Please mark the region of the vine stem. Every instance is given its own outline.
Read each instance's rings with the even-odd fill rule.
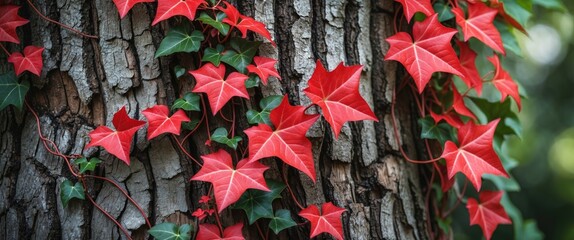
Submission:
[[[97,36],[86,34],[82,32],[64,24],[49,18],[40,12],[31,1],[32,0],[26,0],[27,2],[34,11],[42,18],[47,21],[62,27],[77,34],[87,38],[98,39],[99,37]]]
[[[254,222],[256,223],[256,227],[261,238],[262,239],[266,240],[267,239],[263,234],[263,232],[259,224],[259,222]]]
[[[296,204],[301,210],[304,209],[304,208],[300,202],[298,201],[293,192],[291,188],[286,175],[287,173],[287,165],[285,164],[283,164],[283,172],[282,174],[283,180],[285,183],[292,198]]]
[[[12,54],[1,44],[0,45],[0,49],[1,47],[3,51],[9,56]]]
[[[183,153],[189,158],[201,167],[203,166],[199,161],[192,156],[191,155],[190,153],[186,151],[181,142],[180,142],[173,134],[171,135],[174,140],[178,145],[178,146]]]
[[[442,214],[441,214],[443,218],[449,215],[459,206],[462,201],[463,203],[463,198],[466,191],[468,185],[468,181],[465,181],[465,183],[461,192],[459,193],[458,191],[454,192],[456,193],[457,200],[455,204],[452,207]]]
[[[214,213],[218,227],[220,232],[220,236],[223,235],[223,229],[219,215],[219,210],[217,204],[215,206],[215,211]]]
[[[83,177],[88,177],[106,181],[107,182],[111,184],[121,191],[124,196],[136,207],[144,219],[147,225],[150,230],[152,228],[152,224],[150,223],[148,218],[146,214],[139,204],[120,186],[114,181],[108,178],[92,175],[83,175]]]

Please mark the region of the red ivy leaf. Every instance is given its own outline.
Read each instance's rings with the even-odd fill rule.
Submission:
[[[156,15],[152,24],[152,26],[163,20],[170,18],[174,16],[186,16],[190,21],[194,20],[196,11],[199,6],[206,2],[203,0],[158,0],[158,4],[157,11]]]
[[[460,53],[459,58],[466,77],[462,79],[466,84],[469,88],[474,88],[479,96],[482,94],[482,88],[483,84],[482,82],[482,78],[479,73],[476,66],[476,60],[477,54],[469,47],[467,42],[457,41],[456,42],[459,47]]]
[[[484,191],[479,194],[480,204],[476,199],[472,198],[468,198],[467,203],[467,208],[469,212],[471,225],[475,225],[478,224],[482,230],[485,237],[488,240],[490,239],[493,233],[499,224],[510,224],[512,223],[506,212],[500,202],[503,195],[503,191]]]
[[[401,3],[403,7],[403,11],[406,18],[409,23],[412,18],[416,12],[420,12],[426,15],[426,16],[430,16],[433,15],[434,11],[430,0],[394,0],[397,2]]]
[[[485,4],[481,2],[474,3],[476,4],[468,3],[468,9],[469,15],[467,20],[465,17],[464,11],[460,8],[453,8],[452,11],[455,15],[457,24],[461,27],[464,35],[464,40],[468,41],[472,36],[478,39],[494,50],[499,52],[505,55],[505,50],[502,42],[501,35],[494,25],[493,22],[497,14],[497,10],[489,7]]]
[[[453,107],[456,112],[461,115],[466,116],[472,119],[476,120],[476,116],[469,110],[465,104],[463,97],[460,94],[457,89],[453,85]]]
[[[343,232],[341,218],[342,213],[347,210],[343,208],[339,208],[330,202],[327,203],[324,203],[321,207],[321,213],[316,205],[312,205],[300,211],[299,214],[301,217],[305,218],[310,221],[311,225],[311,232],[310,239],[322,233],[328,233],[337,239],[343,239]]]
[[[43,59],[42,55],[44,48],[35,46],[28,46],[24,48],[24,55],[18,52],[12,53],[9,57],[7,61],[13,63],[16,74],[19,75],[25,71],[28,71],[38,76],[40,76],[43,66]]]
[[[115,131],[105,126],[100,126],[88,134],[92,140],[86,145],[86,148],[97,146],[101,146],[111,154],[117,157],[128,165],[130,164],[129,154],[133,136],[146,122],[130,118],[127,113],[124,106],[114,114],[112,122],[116,130]]]
[[[232,72],[225,80],[225,65],[220,63],[219,67],[215,67],[212,63],[208,63],[196,70],[188,72],[193,75],[196,80],[196,84],[192,92],[203,92],[207,94],[212,111],[214,116],[233,96],[237,96],[250,99],[245,86],[245,80],[249,77],[238,72]]]
[[[464,124],[456,112],[452,111],[445,113],[438,114],[431,111],[430,114],[434,121],[438,124],[441,120],[446,120],[444,121],[455,128],[459,128],[463,126]]]
[[[495,66],[495,75],[492,82],[496,88],[500,91],[501,95],[501,101],[504,101],[506,97],[510,95],[517,103],[519,109],[521,109],[521,101],[517,84],[514,81],[508,72],[507,72],[502,68],[501,63],[499,57],[495,54],[487,59]]]
[[[269,75],[270,76],[274,76],[278,78],[278,79],[282,79],[281,78],[275,67],[277,60],[270,58],[255,56],[253,59],[255,65],[251,64],[247,66],[247,70],[251,73],[253,73],[257,74],[265,86],[267,84]]]
[[[191,180],[196,180],[210,182],[213,184],[216,203],[220,212],[228,206],[236,202],[247,189],[257,189],[266,191],[270,191],[267,186],[262,173],[269,168],[255,160],[250,162],[246,159],[239,161],[235,170],[233,167],[231,156],[225,151],[221,149],[214,153],[202,156],[204,163],[201,169]]]
[[[441,157],[445,159],[448,171],[448,176],[451,180],[457,172],[463,172],[478,191],[481,187],[481,178],[483,174],[490,174],[509,177],[502,164],[498,156],[494,150],[492,144],[494,134],[499,118],[485,125],[477,125],[470,121],[463,126],[458,131],[458,140],[461,147],[457,147],[455,143],[451,141],[447,141]]]
[[[275,130],[265,124],[260,124],[244,131],[249,139],[249,145],[250,161],[254,161],[268,157],[277,157],[289,165],[301,171],[310,177],[314,182],[316,179],[315,167],[312,155],[312,146],[310,141],[305,135],[312,124],[318,119],[319,115],[308,115],[304,114],[305,108],[301,106],[291,106],[285,96],[279,106],[271,111],[270,116],[271,123],[275,126]]]
[[[18,36],[16,32],[16,28],[25,24],[29,22],[28,20],[23,18],[18,15],[19,6],[9,5],[0,6],[0,42],[4,41],[6,42],[10,42],[19,44],[20,42]]]
[[[150,140],[155,137],[159,135],[167,132],[179,135],[181,127],[181,122],[188,122],[191,120],[186,115],[184,111],[180,109],[174,113],[170,118],[169,115],[169,110],[167,106],[163,105],[156,105],[145,110],[141,112],[148,120],[149,124],[147,137],[149,141]]]
[[[458,32],[454,29],[443,26],[438,20],[438,15],[434,14],[423,21],[414,23],[413,30],[414,41],[408,33],[404,32],[400,32],[386,39],[386,41],[390,44],[390,48],[385,57],[385,60],[393,60],[398,61],[403,64],[414,80],[420,93],[424,90],[426,84],[430,81],[432,73],[437,72],[449,72],[460,76],[464,78],[463,69],[450,42],[453,36]]]
[[[233,27],[235,27],[242,33],[242,37],[245,38],[247,37],[247,30],[249,30],[259,34],[267,39],[275,46],[275,42],[272,40],[270,32],[267,29],[264,24],[250,17],[240,14],[238,10],[232,5],[226,2],[223,3],[227,6],[224,8],[222,7],[218,8],[225,13],[227,17],[221,22],[226,23]]]
[[[153,2],[156,0],[113,0],[115,4],[118,9],[119,15],[120,13],[120,18],[123,19],[134,5],[138,3],[149,2]]]
[[[211,224],[199,224],[199,229],[198,234],[196,239],[199,240],[245,240],[242,233],[243,223],[238,223],[234,225],[227,227],[224,231],[221,237],[218,226]]]
[[[376,117],[366,102],[361,96],[359,92],[359,83],[362,66],[358,65],[346,67],[341,62],[333,71],[329,72],[324,68],[320,61],[317,61],[316,68],[308,83],[310,85],[304,91],[311,101],[321,107],[324,116],[327,122],[331,125],[336,137],[338,137],[343,124],[348,121],[369,120],[378,121]]]

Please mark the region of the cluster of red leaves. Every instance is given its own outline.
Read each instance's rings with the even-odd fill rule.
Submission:
[[[506,54],[500,33],[493,23],[497,15],[518,29],[525,30],[507,14],[501,2],[493,0],[487,2],[470,0],[450,2],[456,23],[460,27],[463,38],[455,41],[458,48],[458,54],[451,42],[458,30],[441,24],[438,19],[438,14],[434,11],[430,0],[394,0],[402,4],[405,17],[409,23],[417,11],[427,16],[423,21],[415,22],[412,27],[412,33],[399,32],[387,39],[390,48],[385,57],[386,60],[394,60],[400,62],[414,80],[419,93],[437,91],[427,85],[435,72],[444,72],[459,76],[469,89],[474,89],[479,97],[482,93],[484,82],[490,82],[500,93],[503,102],[508,96],[512,97],[520,110],[521,104],[517,85],[511,77],[502,67],[497,53]],[[468,91],[462,96],[453,84],[448,84],[446,90],[452,92],[452,106],[437,113],[432,110],[428,112],[436,123],[443,120],[458,129],[457,142],[446,141],[441,158],[446,159],[446,168],[439,168],[443,190],[447,190],[453,183],[455,174],[459,172],[465,175],[477,190],[481,191],[482,175],[487,174],[509,177],[493,147],[493,139],[499,118],[485,125],[476,125],[477,117],[466,107],[464,99]],[[475,199],[469,199],[467,206],[471,216],[471,224],[480,224],[486,238],[489,239],[497,225],[511,223],[499,202],[503,193],[494,193],[483,191],[480,195],[482,204],[478,204]],[[485,80],[480,76],[475,63],[478,54],[469,47],[469,38],[476,38],[494,51],[488,59],[493,65],[495,70],[493,79]],[[468,121],[464,122],[462,116],[468,117]]]

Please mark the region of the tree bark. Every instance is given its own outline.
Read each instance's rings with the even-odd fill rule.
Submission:
[[[391,118],[391,104],[398,74],[396,63],[382,61],[388,46],[384,39],[393,34],[393,0],[247,0],[237,3],[243,14],[252,16],[267,25],[277,43],[277,49],[267,42],[260,47],[260,55],[277,58],[282,81],[273,79],[259,91],[251,91],[252,100],[275,94],[287,94],[292,103],[307,105],[311,102],[302,93],[314,69],[316,58],[331,70],[340,62],[363,65],[360,90],[381,121],[355,122],[344,126],[338,140],[334,139],[328,124],[322,120],[315,124],[307,134],[312,141],[318,182],[314,185],[308,177],[292,169],[288,170],[289,182],[298,200],[304,204],[318,204],[329,201],[348,210],[343,215],[345,239],[429,239],[424,191],[427,185],[418,166],[405,162],[399,150],[399,143],[413,158],[420,154],[417,138],[416,115],[409,96],[399,95],[396,111],[400,141],[394,136]],[[137,4],[126,18],[121,21],[112,0],[58,0],[54,1],[34,1],[35,5],[49,17],[79,30],[100,36],[97,40],[84,38],[39,18],[24,1],[20,1],[25,15],[30,18],[31,24],[24,28],[24,43],[45,46],[43,76],[34,80],[27,99],[40,115],[42,133],[57,144],[62,153],[99,157],[105,161],[96,173],[117,181],[143,208],[153,223],[169,222],[197,224],[191,214],[198,206],[197,202],[201,194],[206,194],[209,185],[188,181],[199,168],[179,152],[172,139],[166,136],[147,142],[145,128],[137,132],[132,149],[130,167],[99,148],[83,149],[89,140],[88,133],[99,125],[111,126],[112,115],[125,104],[130,116],[144,120],[141,111],[156,104],[170,104],[184,92],[190,91],[191,76],[179,83],[171,71],[177,63],[176,57],[153,58],[155,50],[169,26],[164,23],[151,27],[156,4]],[[0,239],[125,239],[115,224],[86,201],[72,201],[64,210],[59,198],[59,185],[65,178],[73,179],[63,160],[50,154],[40,142],[33,114],[10,107],[0,113],[0,173]],[[148,238],[147,227],[139,212],[112,185],[99,181],[89,181],[89,194],[138,239]],[[187,147],[196,158],[213,150],[204,145],[206,136],[204,129],[193,135]],[[283,231],[278,238],[305,239],[309,237],[309,225]],[[285,191],[276,204],[291,210],[296,221],[303,222],[289,193]],[[236,210],[224,210],[224,225],[245,220],[244,214]],[[271,168],[266,175],[279,178],[281,170],[275,160],[264,160]],[[255,101],[244,101],[235,108],[241,113],[257,105]],[[259,239],[258,233],[244,230],[247,239]],[[239,118],[239,127],[244,129],[248,126],[242,114]],[[230,112],[233,104],[228,104],[223,110]]]

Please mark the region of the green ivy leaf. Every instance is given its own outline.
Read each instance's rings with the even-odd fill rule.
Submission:
[[[222,12],[218,12],[216,15],[216,19],[214,19],[205,12],[202,12],[197,20],[201,21],[202,23],[207,24],[213,27],[218,30],[218,31],[224,35],[227,35],[229,31],[230,27],[229,25],[222,22],[226,17],[226,14]]]
[[[268,179],[266,179],[266,183],[270,190],[269,192],[265,191],[257,190],[253,189],[247,190],[235,204],[234,207],[236,209],[243,209],[247,216],[250,224],[252,224],[259,219],[264,217],[267,218],[274,218],[272,202],[276,199],[280,197],[281,192],[286,188],[285,184],[283,183]]]
[[[255,110],[249,110],[246,114],[247,120],[248,118],[248,123],[253,124],[255,124],[264,123],[268,125],[272,125],[272,124],[269,117],[270,113],[274,108],[278,107],[281,102],[283,97],[279,95],[272,95],[262,99],[260,102],[261,111],[260,112]]]
[[[270,223],[269,221],[269,226],[274,232],[276,234],[283,230],[294,226],[298,224],[293,220],[289,211],[290,210],[280,209],[275,212],[275,216],[271,218]]]
[[[510,51],[518,56],[522,56],[522,51],[516,38],[513,32],[515,30],[504,23],[498,20],[495,20],[494,23],[499,32],[500,32],[503,43],[505,49]]]
[[[543,7],[550,10],[557,10],[562,12],[566,12],[567,10],[567,9],[564,5],[561,0],[533,0],[533,4],[535,4]]]
[[[251,88],[259,86],[260,78],[256,75],[250,74],[248,79],[245,82],[245,84],[246,88]]]
[[[224,128],[220,127],[215,130],[211,136],[211,140],[212,140],[219,143],[224,144],[234,149],[236,149],[239,141],[243,139],[239,136],[235,136],[229,140],[228,135],[228,131]]]
[[[91,158],[89,162],[84,156],[83,158],[79,158],[74,161],[74,164],[77,164],[79,167],[80,173],[84,173],[87,171],[94,171],[97,165],[102,162],[100,159],[96,158]]]
[[[504,9],[508,15],[512,17],[514,19],[520,24],[525,27],[528,21],[532,15],[531,10],[531,4],[527,3],[526,1],[520,0],[504,0]]]
[[[433,119],[427,116],[427,117],[417,120],[422,129],[421,132],[421,138],[430,139],[435,139],[439,141],[443,146],[447,140],[456,141],[457,137],[453,127],[446,123],[440,123],[436,125]]]
[[[178,52],[194,52],[199,50],[201,43],[204,39],[203,33],[197,30],[192,32],[190,28],[186,26],[178,26],[169,30],[166,36],[162,41],[160,45],[155,54],[155,58]]]
[[[440,22],[443,22],[451,19],[455,17],[451,10],[451,9],[448,5],[441,2],[436,2],[433,6],[435,12],[438,13],[438,18]]]
[[[66,208],[70,200],[74,198],[85,200],[84,190],[83,186],[78,182],[74,185],[72,185],[72,181],[66,180],[60,184],[60,196],[63,207]]]
[[[25,96],[29,88],[29,83],[27,79],[19,83],[17,78],[14,72],[12,71],[0,75],[0,110],[4,109],[9,105],[14,105],[17,109],[22,109],[23,104],[25,99]]]
[[[247,71],[246,67],[251,64],[256,53],[259,47],[262,42],[258,41],[251,41],[241,38],[235,37],[230,39],[230,43],[232,50],[228,50],[224,52],[221,61],[222,61],[232,66],[240,72],[245,74]]]
[[[192,238],[190,232],[192,229],[191,225],[185,224],[179,227],[175,223],[165,222],[156,225],[151,228],[148,233],[158,240],[188,240]]]
[[[191,121],[187,122],[182,122],[181,125],[182,128],[188,130],[193,130],[199,123],[199,119],[192,119]]]
[[[215,48],[207,48],[204,50],[204,54],[202,58],[202,62],[210,62],[214,64],[214,65],[218,67],[221,61],[222,53],[224,49],[224,46],[222,45],[216,45],[218,46],[214,49]]]
[[[200,104],[200,96],[195,93],[189,92],[185,94],[183,98],[177,99],[172,106],[172,109],[182,109],[188,111],[201,111]]]
[[[177,65],[174,67],[174,71],[176,78],[180,78],[182,76],[186,73],[186,69],[183,67],[179,65]]]
[[[510,135],[516,135],[521,138],[522,129],[520,125],[519,120],[517,115],[512,109],[512,104],[510,98],[508,98],[503,102],[490,102],[485,99],[472,97],[468,97],[471,101],[466,102],[468,107],[477,117],[479,121],[483,124],[487,123],[493,120],[500,118],[501,120],[497,127],[496,131],[496,135],[500,137],[500,136],[509,134]]]

